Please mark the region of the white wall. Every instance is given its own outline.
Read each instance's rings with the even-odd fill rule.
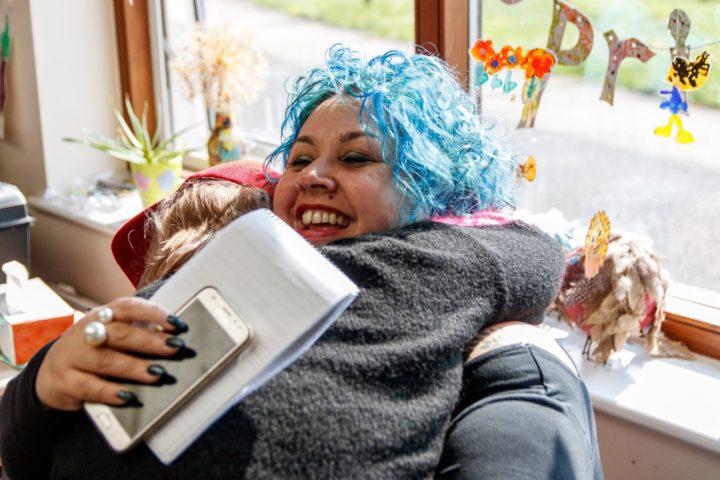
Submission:
[[[121,170],[124,164],[94,150],[62,142],[62,136],[79,136],[84,128],[113,137],[115,132],[112,105],[119,104],[120,89],[113,8],[111,1],[83,0],[14,0],[11,9],[12,47],[8,75],[8,95],[6,117],[6,140],[0,142],[0,181],[16,184],[27,195],[41,194],[48,185],[61,188],[71,184],[74,178],[88,177],[109,169]]]

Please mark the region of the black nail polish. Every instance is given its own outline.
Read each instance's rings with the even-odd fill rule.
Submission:
[[[188,326],[181,318],[174,315],[168,315],[167,318],[168,323],[169,323],[175,327],[175,333],[184,333],[188,331]]]
[[[135,394],[129,391],[125,390],[121,390],[116,393],[116,396],[121,400],[122,400],[127,403],[133,403],[138,401],[137,398]]]
[[[166,374],[166,369],[162,366],[157,364],[153,364],[148,367],[147,371],[150,375],[157,376],[162,376]]]
[[[166,344],[171,347],[177,348],[181,348],[185,346],[185,343],[183,339],[176,337],[171,337],[166,340]]]

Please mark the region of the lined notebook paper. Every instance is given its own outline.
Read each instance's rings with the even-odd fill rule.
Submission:
[[[260,209],[242,216],[224,228],[157,291],[152,300],[170,311],[176,311],[206,285],[215,287],[243,320],[252,326],[254,333],[252,346],[176,412],[146,439],[147,444],[160,460],[169,465],[217,418],[292,362],[315,342],[357,295],[358,289],[350,280],[291,228],[267,209]]]

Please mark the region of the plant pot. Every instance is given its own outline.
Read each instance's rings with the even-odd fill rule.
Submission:
[[[243,159],[247,151],[247,143],[245,138],[238,128],[233,116],[220,113],[216,113],[215,118],[215,123],[208,141],[208,152],[209,164],[212,166],[220,163]]]
[[[132,179],[140,194],[143,207],[146,208],[162,199],[166,196],[173,193],[181,183],[182,163],[182,157],[176,157],[178,158],[167,163],[155,164],[146,164],[130,163]]]

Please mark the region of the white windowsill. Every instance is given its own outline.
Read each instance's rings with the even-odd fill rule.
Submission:
[[[139,195],[135,190],[121,199],[119,208],[113,212],[107,213],[98,212],[92,213],[88,213],[74,210],[54,202],[49,201],[40,197],[29,197],[28,204],[32,207],[39,210],[71,221],[103,234],[112,236],[123,223],[134,216],[142,210],[142,206]]]
[[[628,343],[622,352],[617,353],[604,365],[584,359],[582,355],[582,350],[586,337],[583,331],[575,329],[553,317],[548,316],[545,322],[551,333],[568,352],[576,364],[588,388],[594,408],[698,446],[720,453],[720,416],[717,412],[720,404],[720,361],[699,355],[693,361],[678,359],[650,357],[640,343]]]

